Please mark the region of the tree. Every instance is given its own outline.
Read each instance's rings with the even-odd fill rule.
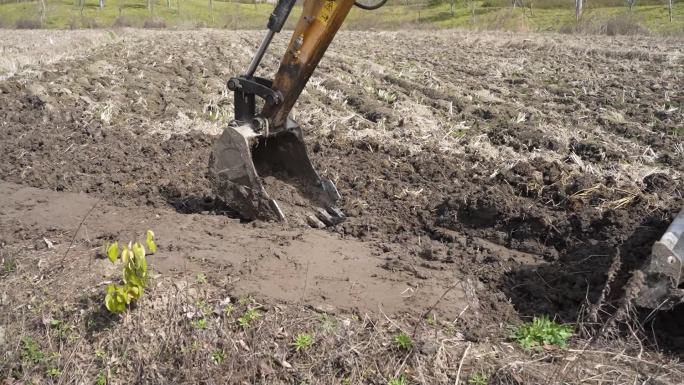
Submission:
[[[99,8],[102,9],[104,8],[104,0],[99,0]]]
[[[45,1],[47,0],[40,0],[41,9],[40,16],[40,21],[41,27],[44,23],[44,21],[47,9]]]
[[[455,14],[455,8],[456,0],[449,0],[450,4],[450,11],[452,18]]]
[[[671,24],[673,19],[672,16],[672,0],[668,0],[668,8],[669,20]]]
[[[576,21],[579,21],[582,15],[583,7],[583,0],[575,0],[575,5]]]
[[[634,5],[636,4],[636,0],[627,0],[627,1],[629,8],[630,12],[634,11],[633,10]]]

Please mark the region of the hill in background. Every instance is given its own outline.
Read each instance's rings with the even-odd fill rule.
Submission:
[[[354,8],[344,28],[351,29],[453,28],[494,29],[525,31],[553,31],[616,34],[648,33],[677,34],[684,32],[684,0],[672,0],[672,12],[670,16],[667,0],[635,0],[632,8],[624,0],[585,0],[585,8],[580,21],[576,20],[574,0],[390,0],[386,5],[374,12]],[[274,5],[266,2],[248,2],[213,0],[59,0],[22,1],[0,0],[0,28],[58,28],[62,29],[120,27],[171,28],[185,29],[206,27],[234,29],[263,29]],[[297,5],[288,25],[293,26],[300,9]]]

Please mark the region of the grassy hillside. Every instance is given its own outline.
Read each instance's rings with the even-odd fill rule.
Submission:
[[[356,10],[350,19],[350,27],[370,27],[374,25],[384,28],[395,28],[402,25],[411,24],[428,28],[456,28],[497,29],[534,31],[547,30],[568,30],[577,28],[573,6],[574,2],[570,0],[559,2],[558,0],[532,1],[532,9],[518,7],[512,10],[509,0],[484,0],[466,4],[458,2],[452,15],[449,3],[444,3],[426,7],[418,5],[410,6],[387,6],[372,12]],[[640,26],[654,33],[684,33],[684,2],[675,3],[673,9],[673,23],[669,22],[667,6],[656,1],[637,6],[631,12],[623,5],[617,5],[611,0],[606,1],[590,1],[591,6],[586,8],[578,28],[601,33],[608,25],[620,24],[619,28],[628,30]]]
[[[79,28],[121,26],[142,26],[161,27],[165,25],[171,27],[192,28],[196,27],[243,28],[249,29],[265,25],[266,20],[274,5],[264,4],[245,4],[213,0],[210,9],[208,0],[154,0],[150,9],[146,0],[105,0],[105,7],[100,10],[98,0],[83,0],[84,4],[80,6],[77,0],[48,0],[42,25],[46,28]],[[30,27],[29,20],[36,21],[40,19],[42,7],[39,1],[0,4],[0,16],[4,21],[5,26],[12,27],[25,22]]]
[[[473,1],[457,0],[452,7],[448,0],[390,0],[389,4],[376,11],[353,10],[344,28],[359,29],[393,29],[410,27],[425,28],[459,28],[526,30],[580,30],[599,33],[617,33],[646,32],[677,34],[684,33],[684,0],[674,0],[673,22],[669,22],[666,0],[643,0],[630,12],[622,0],[589,0],[582,21],[578,24],[575,20],[573,0],[525,0],[525,7],[512,9],[510,0],[479,0]],[[118,26],[183,28],[210,27],[237,29],[262,29],[274,5],[220,0],[156,0],[149,3],[145,0],[105,0],[104,8],[100,9],[98,0],[58,0],[47,0],[44,7],[40,1],[20,1],[2,0],[0,4],[0,27],[11,28],[88,28]],[[296,7],[289,22],[290,26],[295,22],[300,7]]]

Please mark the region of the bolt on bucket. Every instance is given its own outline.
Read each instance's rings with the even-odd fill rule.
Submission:
[[[214,145],[209,159],[209,176],[214,193],[244,218],[250,220],[256,219],[282,221],[286,220],[286,214],[276,200],[271,198],[263,183],[263,176],[271,176],[295,188],[309,207],[309,223],[313,220],[326,226],[336,225],[346,218],[336,206],[340,196],[332,181],[326,178],[321,178],[314,168],[307,154],[303,140],[301,128],[289,118],[285,128],[271,133],[257,133],[251,124],[234,124],[227,127]]]

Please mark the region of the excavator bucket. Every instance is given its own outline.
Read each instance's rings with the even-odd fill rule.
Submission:
[[[300,127],[289,118],[285,129],[269,135],[255,132],[251,124],[234,124],[227,127],[215,143],[210,156],[209,175],[214,193],[246,219],[254,219],[284,221],[287,214],[264,186],[263,178],[270,177],[280,180],[296,189],[299,196],[306,200],[308,222],[315,218],[328,227],[344,221],[344,214],[335,206],[340,196],[332,181],[320,177],[314,168],[307,154]],[[272,191],[275,195],[281,191]]]
[[[660,240],[654,244],[650,258],[643,270],[644,284],[636,300],[637,305],[650,309],[667,310],[684,301],[684,279],[683,275],[684,257],[684,209],[682,209],[676,217]]]

